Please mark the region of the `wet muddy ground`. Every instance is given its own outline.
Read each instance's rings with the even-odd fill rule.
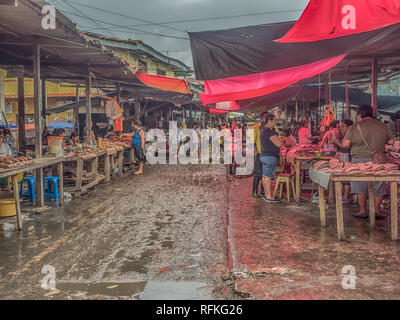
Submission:
[[[252,177],[228,179],[225,166],[172,166],[147,167],[144,176],[130,176],[99,187],[83,197],[69,201],[61,208],[54,208],[39,214],[24,214],[24,228],[22,232],[8,229],[9,223],[14,224],[15,218],[0,218],[0,299],[398,299],[400,295],[400,267],[399,242],[390,240],[390,218],[377,222],[377,228],[371,232],[367,220],[358,220],[350,215],[358,208],[353,205],[345,205],[345,230],[348,236],[346,241],[337,241],[335,210],[327,210],[327,228],[320,227],[318,206],[304,203],[299,207],[293,203],[270,204],[250,196]],[[342,286],[342,267],[352,265],[356,273],[356,288],[344,290]],[[56,290],[46,290],[41,287],[42,282],[50,273],[42,272],[44,265],[55,270]]]
[[[19,233],[12,230],[0,231],[0,299],[24,299],[53,298],[70,299],[112,298],[129,299],[174,298],[178,299],[233,298],[226,279],[229,274],[227,259],[227,193],[226,172],[224,167],[198,166],[155,166],[147,169],[144,176],[129,176],[107,185],[102,185],[81,198],[67,202],[63,208],[55,208],[40,214],[24,215],[24,230]],[[47,265],[54,267],[56,272],[56,291],[48,291],[41,288],[41,281],[47,275],[42,273],[42,268]],[[3,221],[14,222],[15,218],[8,218]]]

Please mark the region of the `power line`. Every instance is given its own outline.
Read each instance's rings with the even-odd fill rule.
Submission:
[[[110,35],[115,36],[113,33],[108,30],[103,26],[95,21],[91,18],[86,15],[86,14],[82,12],[82,15],[88,19],[93,25],[95,25],[99,26],[102,30],[104,30],[110,34]],[[60,0],[62,1],[74,10],[80,13],[80,11],[66,1],[64,0]]]
[[[97,19],[91,18],[91,20],[95,21],[99,21],[105,24],[120,28],[132,30],[140,33],[146,35],[150,35],[164,37],[179,39],[184,40],[189,40],[189,38],[187,38],[176,36],[161,34],[153,32],[142,30],[137,29],[129,27],[127,27],[112,23]],[[85,18],[85,16],[71,12],[64,10],[62,10],[63,12],[64,13],[83,18]]]
[[[70,2],[76,4],[80,6],[89,8],[94,9],[99,11],[113,14],[119,16],[131,19],[131,20],[135,20],[143,22],[147,24],[148,25],[155,25],[170,29],[172,30],[181,32],[186,33],[186,31],[174,27],[164,26],[164,25],[160,23],[156,23],[148,20],[143,19],[130,16],[120,13],[109,10],[99,8],[84,4],[69,0],[68,2]],[[62,1],[66,2],[65,0]]]
[[[297,9],[295,10],[291,10],[273,11],[267,12],[253,13],[237,15],[227,16],[216,17],[204,18],[189,19],[183,20],[168,21],[164,22],[160,22],[159,25],[163,25],[179,23],[194,22],[203,21],[218,20],[245,17],[275,14],[281,13],[285,13],[298,12],[305,10],[303,9]],[[133,25],[125,26],[126,27],[137,27],[148,26],[152,24],[135,24],[137,25]],[[113,30],[115,29],[110,29]]]

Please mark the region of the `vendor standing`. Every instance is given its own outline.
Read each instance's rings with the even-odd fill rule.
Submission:
[[[4,141],[4,137],[1,133],[0,135],[0,157],[11,157],[13,156],[12,153],[10,146],[6,143]],[[3,177],[5,178],[0,178],[0,188],[1,186],[3,190],[8,191],[10,190],[9,185],[9,177]]]
[[[275,176],[276,167],[277,167],[280,155],[280,149],[283,145],[278,135],[274,130],[277,120],[273,114],[268,114],[265,118],[262,125],[262,130],[260,138],[261,144],[261,154],[260,158],[262,165],[262,181],[264,188],[265,192],[265,196],[262,198],[267,202],[279,202],[280,200],[272,197],[272,180]]]
[[[311,144],[316,137],[313,137],[311,134],[309,127],[309,123],[305,118],[301,123],[300,125],[301,127],[298,132],[298,140],[299,144]]]
[[[394,141],[392,133],[385,124],[373,118],[373,110],[371,106],[367,105],[363,105],[358,108],[357,114],[358,122],[349,129],[342,142],[341,146],[345,148],[351,148],[350,152],[353,163],[363,163],[373,161],[373,156],[372,152],[384,152],[386,144],[393,145]],[[366,203],[368,191],[368,182],[351,182],[351,187],[352,193],[357,194],[360,208],[359,213],[352,215],[359,218],[367,218]],[[376,218],[384,218],[387,216],[382,213],[380,207],[383,198],[386,193],[386,182],[374,182],[374,201]]]
[[[134,149],[135,157],[138,159],[139,163],[139,169],[133,174],[138,175],[143,174],[143,168],[144,162],[146,159],[144,154],[144,150],[145,138],[144,132],[139,121],[135,121],[134,124],[134,133],[132,137],[132,146]]]
[[[254,128],[255,155],[254,164],[254,170],[253,185],[252,196],[255,198],[260,198],[260,194],[259,196],[258,191],[259,182],[262,181],[262,164],[260,159],[261,151],[261,126],[265,117],[268,115],[268,112],[262,112],[260,118],[260,122],[255,125]],[[263,197],[265,194],[263,185],[261,182],[261,188],[260,193]]]

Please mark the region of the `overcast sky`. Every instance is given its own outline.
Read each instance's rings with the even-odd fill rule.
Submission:
[[[47,0],[64,13],[83,30],[126,39],[140,40],[169,56],[180,60],[189,66],[193,67],[189,41],[181,38],[188,38],[186,31],[193,32],[197,31],[214,30],[285,21],[293,21],[298,19],[309,0]],[[210,20],[169,23],[175,21],[199,19],[208,19],[210,18],[219,18]],[[118,15],[83,6],[89,6],[118,13]],[[242,17],[226,18],[221,17],[235,16],[242,15]],[[159,35],[148,34],[151,32]]]

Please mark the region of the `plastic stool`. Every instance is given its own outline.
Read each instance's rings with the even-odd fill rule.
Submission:
[[[32,201],[35,201],[37,196],[36,194],[35,187],[36,177],[26,177],[25,179],[24,177],[20,184],[20,198],[28,198]],[[25,194],[23,191],[23,186],[24,182],[28,182],[28,190]]]
[[[45,177],[44,180],[43,185],[44,183],[44,197],[51,198],[49,199],[54,198],[55,200],[59,200],[60,195],[58,191],[58,187],[59,177],[57,176],[55,177]],[[47,183],[47,190],[46,187],[46,181]]]
[[[286,183],[287,198],[289,203],[291,197],[290,186],[292,187],[293,197],[297,196],[296,195],[293,174],[286,173],[282,173],[277,175],[277,179],[275,187],[273,194],[274,199],[278,188],[278,186],[280,186],[280,190],[279,199],[281,199],[283,194],[283,187]]]

